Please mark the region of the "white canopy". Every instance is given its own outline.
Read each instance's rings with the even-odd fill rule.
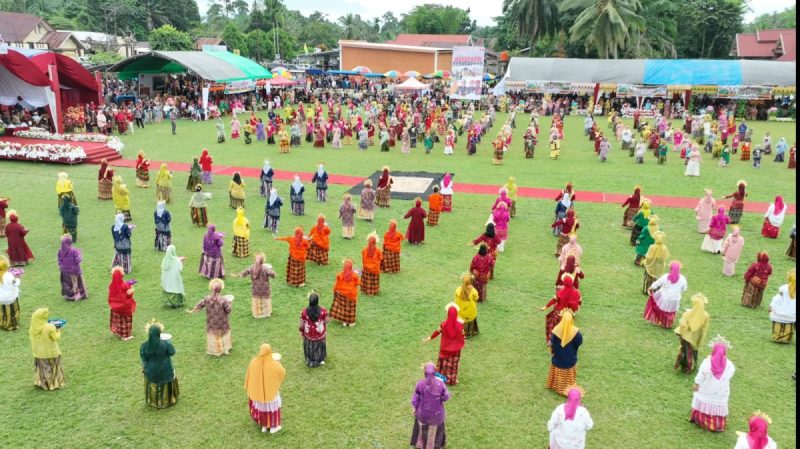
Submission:
[[[427,91],[430,87],[413,77],[410,77],[402,83],[395,86],[395,89],[405,90],[412,91]]]

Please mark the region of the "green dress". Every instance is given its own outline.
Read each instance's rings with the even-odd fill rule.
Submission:
[[[145,387],[145,399],[148,404],[157,408],[165,408],[174,405],[177,401],[179,392],[177,379],[170,359],[176,352],[170,340],[161,340],[161,328],[153,324],[148,331],[148,340],[140,346],[140,357],[142,362]]]
[[[72,199],[68,196],[65,196],[59,211],[62,218],[62,222],[63,232],[71,235],[73,242],[77,242],[77,232],[79,208],[72,203]]]
[[[654,239],[650,233],[649,226],[645,226],[642,230],[637,240],[636,251],[637,256],[645,257],[647,253],[650,246],[654,243]]]

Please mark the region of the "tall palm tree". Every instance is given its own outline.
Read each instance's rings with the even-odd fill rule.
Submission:
[[[643,30],[645,26],[645,20],[638,14],[642,9],[641,3],[637,0],[565,0],[559,5],[559,10],[564,11],[574,9],[581,9],[581,11],[570,29],[571,41],[576,42],[583,40],[587,49],[594,47],[600,58],[618,58],[621,51],[625,50],[629,42],[632,30]]]
[[[358,18],[354,14],[350,13],[343,16],[339,17],[338,21],[342,27],[342,37],[349,40],[354,38],[357,32]]]
[[[531,44],[531,53],[533,50],[533,46],[540,38],[557,34],[558,28],[558,6],[556,0],[503,0],[503,15],[510,18],[511,25],[515,26],[520,37],[529,40]]]
[[[170,23],[167,12],[167,3],[163,0],[140,0],[139,5],[144,15],[146,28],[148,32],[164,24],[168,24]]]

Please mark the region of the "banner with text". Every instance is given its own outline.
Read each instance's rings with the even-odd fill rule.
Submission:
[[[751,100],[768,100],[772,98],[772,88],[764,86],[719,86],[717,94],[718,98]]]
[[[224,94],[234,94],[252,91],[256,89],[256,84],[255,80],[241,80],[237,81],[232,81],[225,84]]]
[[[649,86],[629,84],[618,84],[616,93],[618,97],[667,97],[667,86]]]
[[[471,100],[479,100],[481,96],[483,77],[484,60],[485,48],[477,46],[453,46],[450,92],[450,97],[454,99]]]

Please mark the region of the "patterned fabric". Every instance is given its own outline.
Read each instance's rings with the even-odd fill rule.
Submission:
[[[681,369],[684,373],[688,374],[692,373],[697,362],[698,351],[693,348],[689,342],[681,338],[680,341],[680,349],[673,369]]]
[[[436,371],[445,376],[446,376],[446,385],[454,385],[458,383],[457,377],[460,359],[460,353],[446,357],[439,356],[436,367]]]
[[[676,312],[666,312],[660,309],[653,296],[654,295],[650,295],[645,307],[643,317],[647,320],[656,325],[664,328],[671,329],[675,318]]]
[[[445,422],[437,426],[422,424],[415,417],[410,444],[412,448],[423,449],[440,449],[446,447],[446,437]]]
[[[400,253],[388,250],[384,247],[383,251],[383,257],[381,263],[381,271],[385,273],[396,273],[400,271]]]
[[[304,215],[304,203],[302,203],[292,202],[292,211],[294,215],[300,216]]]
[[[238,199],[229,194],[229,204],[231,208],[236,209],[239,207],[245,208],[245,200],[243,199]]]
[[[473,282],[473,286],[475,287],[478,292],[479,296],[478,302],[485,302],[488,298],[487,288],[488,282],[481,281],[476,278]]]
[[[103,179],[105,180],[98,181],[98,199],[105,200],[112,200],[112,192],[113,182],[110,180]]]
[[[353,239],[355,230],[354,226],[343,226],[342,229],[342,234],[343,238],[348,239]]]
[[[368,295],[378,295],[380,288],[380,275],[367,272],[368,271],[363,271],[361,275],[361,291]]]
[[[61,357],[44,359],[34,358],[34,386],[49,391],[61,388],[66,386],[65,378],[61,363]]]
[[[327,356],[326,339],[324,338],[320,340],[311,340],[304,337],[303,347],[304,349],[304,357],[306,365],[311,368],[320,366],[325,360]]]
[[[110,331],[114,334],[121,338],[128,338],[131,336],[132,326],[132,316],[124,316],[111,311],[110,314]]]
[[[87,294],[82,275],[67,275],[62,272],[60,276],[61,286],[61,295],[68,301],[72,301],[86,299],[88,295]]]
[[[642,294],[647,295],[649,295],[649,288],[657,279],[657,278],[650,275],[647,271],[648,270],[644,270],[642,288]]]
[[[319,265],[328,265],[329,261],[329,252],[312,241],[308,250],[307,259],[316,263]]]
[[[211,332],[207,332],[207,354],[216,356],[227,355],[232,348],[231,335],[230,329],[225,333],[217,331]]]
[[[111,267],[119,266],[123,268],[124,273],[127,274],[131,272],[132,268],[132,255],[129,253],[125,254],[116,252],[114,257],[112,261]]]
[[[700,412],[699,410],[693,409],[690,416],[690,422],[706,430],[714,432],[721,432],[725,431],[727,421],[725,416],[716,416]]]
[[[200,264],[198,272],[207,279],[224,278],[225,274],[224,267],[224,260],[222,256],[218,257],[212,257],[202,254],[200,260]]]
[[[792,341],[796,323],[779,323],[772,321],[772,341],[779,343],[784,343],[788,344]]]
[[[205,207],[199,208],[191,207],[191,220],[193,225],[201,227],[206,227],[208,223],[207,209]]]
[[[440,211],[429,211],[427,217],[427,224],[430,226],[437,226],[440,215]]]
[[[317,200],[321,202],[326,202],[327,200],[327,190],[325,189],[319,190],[321,189],[316,189]]]
[[[249,400],[249,407],[251,418],[259,425],[263,427],[272,428],[281,427],[281,412],[280,405],[276,406],[276,410],[261,411],[258,403],[252,400]],[[280,404],[280,398],[276,401]],[[271,406],[266,408],[272,408]]]
[[[234,236],[233,243],[233,249],[232,249],[234,257],[248,257],[250,254],[249,243],[249,239],[244,237]]]
[[[156,230],[156,234],[154,244],[155,250],[165,252],[167,247],[171,244],[171,234],[164,233]]]
[[[551,337],[552,329],[560,322],[561,318],[559,314],[562,311],[555,308],[545,316],[545,341],[548,346],[551,344]]]
[[[172,203],[171,202],[171,188],[169,187],[157,186],[156,197],[157,201],[164,201],[168,204]]]
[[[463,327],[465,336],[468,339],[473,336],[478,335],[479,332],[477,318],[476,319],[464,323]]]
[[[551,364],[548,374],[546,385],[546,388],[554,391],[560,395],[566,396],[565,389],[570,386],[576,384],[577,374],[577,366],[573,366],[572,368],[565,369],[559,368]]]
[[[631,246],[636,246],[636,243],[643,229],[643,228],[637,225],[634,225],[631,232],[630,241]]]
[[[375,204],[380,207],[390,207],[391,191],[391,187],[385,187],[387,188],[377,189],[376,193],[376,197]]]
[[[254,318],[267,318],[271,316],[272,308],[271,297],[257,297],[253,296],[251,303],[251,313]]]
[[[442,212],[451,212],[452,210],[452,194],[442,194]]]
[[[8,331],[14,331],[18,330],[18,326],[20,313],[20,309],[18,299],[13,302],[14,303],[0,305],[0,329]]]
[[[764,288],[756,287],[751,282],[746,282],[744,288],[743,295],[741,300],[741,304],[746,307],[752,308],[756,308],[760,306],[763,298]]]
[[[633,221],[633,217],[639,212],[639,208],[634,208],[628,207],[624,213],[622,226],[627,228],[631,228],[634,226]]]
[[[161,384],[150,383],[145,376],[144,380],[145,396],[145,403],[155,408],[162,409],[170,407],[176,404],[179,396],[179,386],[177,376],[174,377],[173,381],[167,383]]]
[[[268,214],[265,214],[264,224],[264,228],[269,229],[270,229],[273,234],[277,234],[279,224],[280,220],[279,218],[273,217]]]
[[[349,300],[339,293],[334,291],[334,299],[330,311],[331,318],[347,324],[355,323],[356,319],[356,310],[357,302]]]
[[[728,215],[730,219],[730,224],[737,224],[740,222],[743,212],[743,208],[733,208],[733,207],[729,209]]]
[[[306,268],[304,263],[294,259],[288,256],[286,276],[286,281],[289,285],[298,286],[305,284],[306,276]]]

